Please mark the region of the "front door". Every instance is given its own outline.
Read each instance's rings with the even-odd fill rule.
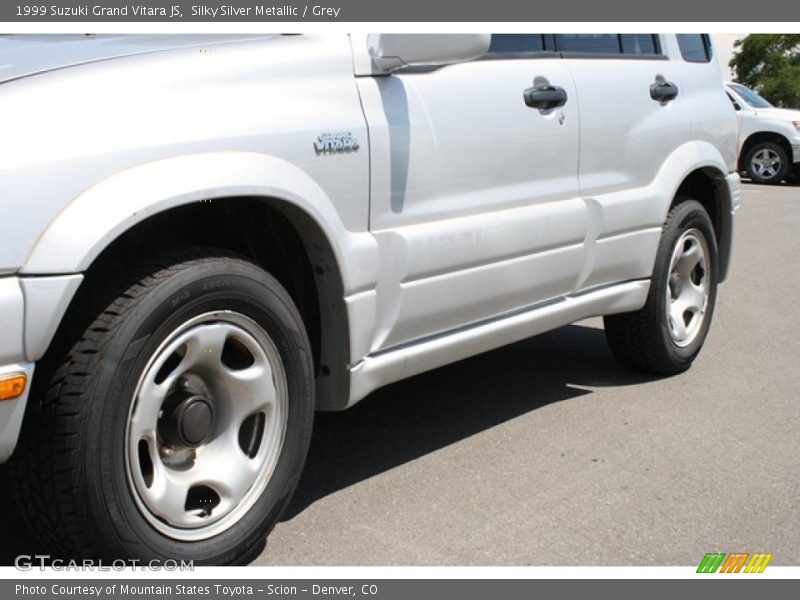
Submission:
[[[581,269],[587,225],[585,204],[578,195],[579,116],[576,92],[570,72],[557,54],[544,52],[542,35],[506,35],[494,36],[489,55],[479,60],[437,68],[409,69],[386,76],[357,78],[369,128],[371,152],[371,194],[370,227],[380,244],[383,271],[378,284],[378,332],[371,351],[375,352],[443,333],[562,297],[573,290]]]

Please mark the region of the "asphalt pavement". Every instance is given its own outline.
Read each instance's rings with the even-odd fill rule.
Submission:
[[[308,464],[294,500],[255,565],[693,565],[709,551],[773,552],[773,564],[800,565],[800,187],[746,185],[738,219],[731,278],[720,289],[714,320],[705,348],[689,373],[662,379],[643,377],[616,364],[607,347],[599,318],[586,321],[401,382],[379,391],[348,412],[318,414]],[[30,541],[7,498],[0,496],[0,560],[44,550]]]

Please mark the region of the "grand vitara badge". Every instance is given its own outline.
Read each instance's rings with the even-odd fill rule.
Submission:
[[[318,135],[314,143],[315,151],[319,154],[323,154],[355,151],[359,149],[359,145],[358,141],[350,131],[337,131],[333,132],[325,132]]]

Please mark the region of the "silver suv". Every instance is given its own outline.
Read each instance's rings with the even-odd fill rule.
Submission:
[[[315,410],[345,410],[382,385],[591,316],[603,315],[610,347],[623,364],[654,374],[675,374],[690,367],[709,331],[719,282],[728,274],[740,179],[736,173],[736,122],[706,35],[640,34],[384,35],[162,36],[8,36],[0,38],[0,180],[4,225],[0,261],[0,460],[11,458],[17,499],[31,526],[52,550],[71,556],[150,559],[179,557],[212,564],[241,563],[256,552],[289,500],[303,468]]]

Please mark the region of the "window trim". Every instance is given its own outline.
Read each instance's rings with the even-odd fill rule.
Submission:
[[[607,53],[573,52],[566,51],[560,53],[562,58],[589,59],[604,59],[627,60],[669,60],[669,57],[663,54],[627,54]]]
[[[554,58],[558,59],[562,58],[561,53],[553,51],[533,51],[529,52],[497,52],[491,53],[487,52],[477,60],[508,60],[531,59],[543,59]]]

